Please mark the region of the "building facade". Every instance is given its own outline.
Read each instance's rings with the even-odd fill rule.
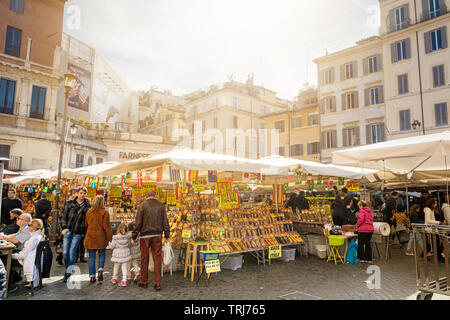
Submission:
[[[253,81],[250,77],[246,84],[233,81],[226,82],[221,86],[213,86],[207,91],[198,91],[185,96],[187,101],[186,105],[185,128],[181,143],[187,147],[210,152],[226,154],[255,159],[270,154],[266,141],[265,126],[265,121],[262,116],[270,113],[288,109],[288,101],[279,99],[274,91],[258,86],[253,85]]]
[[[293,104],[293,107],[289,110],[272,113],[261,116],[265,121],[265,126],[267,130],[267,142],[271,151],[271,155],[275,154],[304,160],[320,162],[321,158],[320,143],[319,105],[318,103],[317,90],[312,88],[307,88],[301,91]],[[271,139],[273,130],[278,130],[278,139]],[[277,145],[272,144],[277,143]]]
[[[380,31],[383,44],[386,107],[386,114],[388,135],[390,139],[402,138],[419,134],[428,134],[449,130],[448,108],[450,103],[450,50],[448,46],[448,31],[450,27],[449,0],[380,0],[381,14],[381,26]]]
[[[56,113],[58,88],[63,78],[60,72],[58,61],[60,57],[57,49],[61,42],[65,0],[38,0],[34,1],[0,0],[0,156],[11,159],[4,166],[11,170],[20,170],[45,168],[56,169],[58,159],[53,155],[58,154],[58,136],[56,131],[57,121]]]
[[[383,48],[381,38],[376,36],[358,42],[356,46],[331,54],[321,57],[315,60],[318,67],[318,86],[320,106],[321,152],[322,162],[330,163],[332,152],[345,148],[367,144],[381,142],[386,140],[385,115]]]

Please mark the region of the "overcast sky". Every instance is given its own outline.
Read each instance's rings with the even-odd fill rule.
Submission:
[[[379,33],[377,14],[378,0],[146,0],[69,0],[66,5],[64,31],[93,47],[100,53],[131,88],[148,90],[152,86],[171,90],[173,94],[180,95],[208,87],[213,84],[225,82],[230,74],[234,74],[234,80],[245,81],[249,73],[254,73],[255,82],[277,92],[279,97],[292,99],[305,82],[317,84],[316,66],[311,60],[325,54],[326,49],[331,52],[353,45],[356,41]]]

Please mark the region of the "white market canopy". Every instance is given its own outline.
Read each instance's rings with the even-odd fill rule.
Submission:
[[[51,172],[52,171],[45,169],[39,169],[35,170],[31,170],[25,171],[20,172],[20,176],[7,179],[4,179],[3,183],[8,184],[28,184],[39,183],[41,179],[45,179],[43,178],[48,177]]]
[[[72,169],[64,168],[62,170],[62,178],[68,179],[72,179],[89,176],[91,177],[96,176],[101,172],[114,167],[120,163],[115,161],[114,161],[106,162],[89,166]],[[53,180],[57,179],[58,171],[53,171],[50,176]]]
[[[174,169],[189,170],[199,170],[206,171],[210,170],[243,172],[254,173],[260,173],[266,175],[288,175],[287,168],[276,166],[272,164],[265,164],[255,160],[236,157],[228,155],[211,153],[181,148],[176,148],[169,152],[155,156],[128,161],[117,165],[109,169],[100,172],[99,175],[104,176],[113,176],[122,174],[128,172],[166,166],[170,166]]]
[[[411,137],[358,147],[350,149],[332,152],[333,164],[348,166],[362,166],[399,175],[413,174],[414,179],[446,179],[450,165],[450,131],[440,133]]]
[[[362,179],[365,174],[378,172],[376,170],[364,169],[353,167],[349,167],[339,166],[328,164],[324,164],[316,162],[302,160],[278,156],[268,156],[257,161],[263,164],[271,164],[276,166],[288,168],[287,169],[292,172],[298,171],[301,168],[304,172],[315,175],[319,175],[337,177],[347,178],[352,179]]]

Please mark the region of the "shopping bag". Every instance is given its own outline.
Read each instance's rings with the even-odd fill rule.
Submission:
[[[170,265],[174,257],[174,254],[171,246],[169,241],[168,241],[164,244],[163,251],[163,261],[164,265]]]

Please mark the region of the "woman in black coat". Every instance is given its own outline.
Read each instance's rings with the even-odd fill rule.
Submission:
[[[333,224],[337,226],[342,226],[344,221],[344,214],[345,212],[344,208],[344,204],[340,196],[338,195],[334,201],[331,206],[332,214]]]

